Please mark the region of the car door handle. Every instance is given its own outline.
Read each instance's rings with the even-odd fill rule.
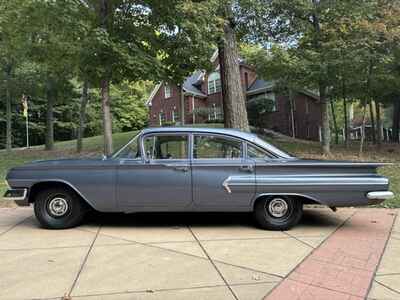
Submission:
[[[175,166],[174,169],[175,170],[184,172],[188,172],[189,171],[189,167],[185,166]]]
[[[241,166],[240,166],[239,170],[243,172],[253,172],[254,169],[252,165],[243,165]]]
[[[171,164],[167,164],[164,166],[171,168],[172,168],[177,171],[186,172],[190,171],[189,170],[189,166],[185,165],[177,165]]]

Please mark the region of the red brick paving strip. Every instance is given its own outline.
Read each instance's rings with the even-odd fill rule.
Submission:
[[[389,236],[395,216],[389,210],[382,210],[360,209],[348,221],[328,238],[320,247],[316,249],[286,278],[269,294],[265,298],[265,300],[306,300],[310,299],[339,300],[351,300],[362,299],[366,297],[372,280]]]

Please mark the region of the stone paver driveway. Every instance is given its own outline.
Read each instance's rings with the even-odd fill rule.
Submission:
[[[343,209],[334,214],[329,209],[317,208],[306,209],[302,223],[290,231],[284,232],[263,231],[254,227],[250,216],[245,214],[169,214],[107,215],[92,216],[85,225],[72,229],[60,231],[45,230],[38,227],[31,208],[0,208],[0,299],[101,299],[210,299],[364,299],[367,295],[371,299],[400,299],[400,223],[398,219],[393,226],[397,211],[377,209]]]

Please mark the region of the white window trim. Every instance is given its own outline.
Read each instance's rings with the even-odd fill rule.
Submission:
[[[208,94],[213,94],[221,91],[221,80],[219,72],[214,72],[210,74],[208,79],[207,82],[208,90]],[[219,80],[219,87],[217,90],[217,83]],[[215,78],[210,80],[210,77],[215,77]]]
[[[163,124],[163,120],[162,116],[164,116],[164,122],[168,121],[166,120],[166,116],[164,112],[162,110],[159,114],[159,125],[162,126]]]
[[[165,99],[166,99],[170,98],[172,94],[172,90],[170,85],[169,84],[165,84],[164,87],[164,93]]]

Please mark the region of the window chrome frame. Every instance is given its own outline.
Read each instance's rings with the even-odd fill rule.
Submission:
[[[155,162],[176,161],[190,161],[191,157],[190,153],[191,149],[190,142],[191,144],[191,138],[190,140],[191,133],[189,132],[176,132],[172,131],[170,132],[154,132],[148,133],[141,135],[140,140],[141,150],[143,159],[146,163]],[[152,136],[186,136],[187,138],[187,157],[185,158],[162,159],[154,159],[148,158],[144,147],[144,141],[147,137],[151,137]]]
[[[200,133],[195,132],[197,133],[192,133],[192,140],[191,149],[192,147],[191,156],[191,160],[194,161],[203,161],[207,160],[208,161],[212,160],[211,161],[215,160],[216,161],[220,160],[231,161],[237,161],[241,160],[246,159],[247,155],[246,148],[246,141],[242,139],[228,135],[215,133],[204,133],[198,132]],[[241,143],[241,153],[240,157],[236,158],[194,158],[195,138],[197,136],[213,136],[227,139],[237,141]]]

